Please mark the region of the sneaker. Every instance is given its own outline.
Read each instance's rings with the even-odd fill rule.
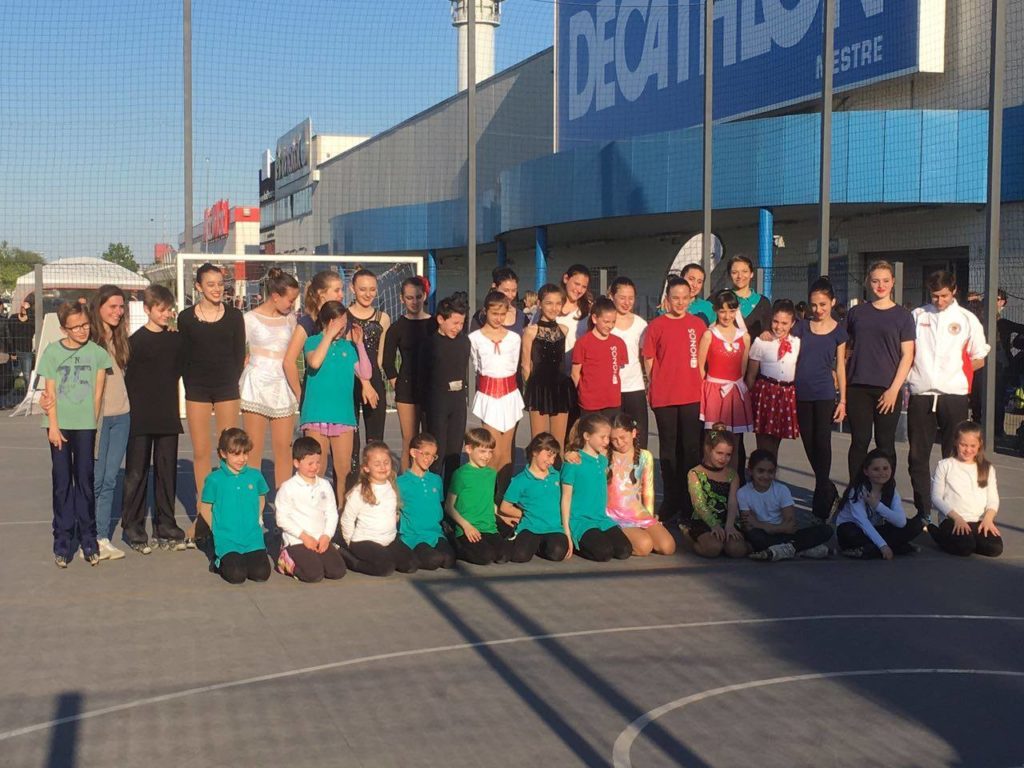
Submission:
[[[749,558],[755,560],[771,562],[795,558],[796,553],[795,546],[791,543],[787,542],[785,543],[773,545],[764,550],[750,554]]]
[[[187,549],[187,546],[185,541],[181,539],[163,538],[158,538],[155,540],[157,545],[161,550],[172,551],[183,551]]]
[[[59,555],[55,555],[54,560],[57,567],[65,570],[68,566],[68,560],[65,556]]]
[[[125,558],[125,552],[112,544],[109,539],[98,539],[98,546],[100,559],[118,560]]]
[[[88,555],[84,556],[85,561],[91,566],[96,567],[94,566],[98,565],[102,558],[98,552],[95,552]]]
[[[144,555],[148,555],[152,552],[152,548],[149,542],[145,541],[146,542],[129,542],[128,545],[130,549]]]
[[[800,557],[808,559],[826,559],[829,555],[829,548],[827,544],[823,543],[811,548],[802,551],[798,553]]]
[[[190,537],[186,537],[184,541],[184,545],[186,549],[196,549],[197,547],[195,539]]]
[[[845,557],[857,559],[863,559],[863,548],[859,547],[850,548],[841,550],[841,554]]]

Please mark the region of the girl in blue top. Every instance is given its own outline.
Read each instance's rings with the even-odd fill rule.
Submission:
[[[368,379],[370,366],[362,342],[361,333],[348,327],[348,314],[340,302],[328,301],[319,310],[315,328],[318,332],[306,340],[303,347],[307,371],[306,385],[300,412],[300,428],[304,434],[317,440],[324,454],[333,453],[337,502],[341,507],[345,491],[345,480],[350,470],[353,445],[353,434],[357,427],[353,395],[355,375]],[[326,473],[326,461],[321,466],[321,474]]]
[[[441,527],[443,515],[443,496],[441,476],[429,470],[439,454],[436,439],[428,433],[420,433],[410,440],[410,468],[396,479],[400,501],[399,536],[402,542],[411,549],[419,569],[430,570],[454,567],[455,553],[445,537]]]
[[[501,513],[511,518],[521,517],[517,526],[510,559],[514,562],[527,562],[535,555],[554,561],[565,560],[570,551],[570,540],[563,530],[559,500],[560,474],[553,466],[559,455],[559,443],[551,433],[541,432],[532,439],[526,449],[529,466],[512,479],[501,504]]]
[[[607,501],[608,466],[607,451],[611,429],[611,422],[599,413],[592,413],[582,419],[572,428],[566,450],[579,452],[580,464],[563,463],[561,505],[563,531],[570,540],[567,558],[575,551],[585,558],[603,562],[612,559],[627,559],[632,553],[631,543],[624,533],[606,513]]]

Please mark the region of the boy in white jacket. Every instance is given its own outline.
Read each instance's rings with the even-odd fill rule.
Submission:
[[[277,563],[279,571],[308,583],[318,582],[324,579],[340,579],[346,574],[346,565],[338,549],[331,541],[337,529],[339,518],[334,491],[329,482],[318,475],[322,457],[320,444],[312,437],[301,437],[295,441],[292,448],[293,464],[297,473],[282,484],[276,495],[276,520],[283,533],[282,549]]]

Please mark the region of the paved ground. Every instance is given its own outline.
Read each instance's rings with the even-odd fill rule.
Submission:
[[[607,564],[541,562],[378,579],[349,574],[340,584],[302,585],[276,575],[266,585],[229,586],[209,573],[199,552],[138,554],[93,569],[76,560],[66,572],[55,568],[50,557],[48,448],[35,420],[0,421],[0,760],[2,766],[295,766],[731,766],[1021,766],[1024,756],[1019,724],[1024,696],[1022,565],[1024,554],[1024,461],[998,457],[1006,554],[1001,560],[953,560],[922,539],[924,553],[890,563],[838,560],[773,564],[700,560],[691,554]],[[797,445],[784,450],[782,478],[798,486],[807,485],[806,463]],[[845,466],[846,437],[836,435],[837,467]],[[181,472],[192,471],[187,442],[181,453]]]

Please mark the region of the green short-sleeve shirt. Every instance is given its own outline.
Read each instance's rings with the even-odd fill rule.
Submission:
[[[617,525],[607,514],[607,475],[608,461],[606,456],[602,455],[595,457],[584,451],[580,451],[580,464],[564,463],[562,469],[562,483],[574,487],[570,507],[570,530],[574,545],[578,547],[581,536],[590,529],[607,530]]]
[[[492,467],[476,467],[470,462],[458,468],[453,474],[448,493],[456,495],[455,508],[458,513],[482,533],[497,533],[494,499],[497,472]],[[456,526],[456,536],[463,536],[464,532],[461,526]]]
[[[355,382],[355,369],[358,362],[358,350],[351,341],[341,339],[332,342],[321,366],[317,369],[306,368],[305,388],[300,410],[300,424],[313,423],[327,423],[353,426],[357,425],[353,393]],[[307,339],[303,349],[306,355],[317,349],[324,335],[319,333]]]
[[[107,351],[91,341],[76,349],[70,349],[59,341],[49,344],[44,350],[38,365],[39,376],[55,381],[58,428],[72,430],[93,430],[97,428],[94,401],[97,376],[100,371],[112,370],[113,362]],[[49,425],[48,419],[44,416],[44,427]]]
[[[504,500],[517,506],[523,511],[523,516],[516,529],[522,531],[528,531],[538,534],[559,533],[563,531],[560,507],[560,473],[556,470],[550,467],[545,478],[539,478],[528,467],[513,478],[504,496]]]
[[[420,478],[410,470],[397,477],[397,483],[401,504],[399,524],[399,535],[402,542],[412,549],[422,543],[434,547],[443,536],[441,521],[443,514],[443,498],[442,481],[439,475],[428,471]]]
[[[261,472],[246,466],[236,475],[223,460],[220,467],[207,475],[202,494],[202,502],[212,505],[212,530],[214,539],[215,565],[219,566],[221,557],[230,552],[245,553],[265,549],[264,535],[259,519],[260,497],[268,494],[269,488]]]

